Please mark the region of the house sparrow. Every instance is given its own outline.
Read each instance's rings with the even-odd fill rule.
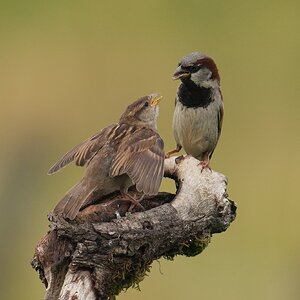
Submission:
[[[175,109],[173,117],[173,132],[177,145],[176,149],[167,153],[167,157],[172,154],[178,152],[183,148],[186,152],[199,160],[203,170],[205,168],[209,168],[209,163],[219,138],[221,131],[224,110],[222,96],[220,88],[220,79],[217,67],[213,59],[201,53],[193,52],[182,58],[173,76],[174,81],[180,79],[181,83],[177,90],[175,102]]]
[[[108,126],[95,135],[76,146],[68,152],[56,163],[49,169],[48,174],[53,174],[73,161],[79,166],[87,165],[85,173],[82,179],[76,185],[72,187],[54,208],[54,213],[62,215],[66,218],[73,220],[76,216],[81,208],[86,206],[103,196],[119,190],[126,199],[135,202],[135,200],[128,192],[128,188],[135,185],[137,191],[149,195],[157,194],[163,177],[164,159],[164,144],[157,131],[157,119],[159,111],[158,104],[162,97],[158,94],[152,94],[143,97],[130,104],[122,115],[118,123]]]

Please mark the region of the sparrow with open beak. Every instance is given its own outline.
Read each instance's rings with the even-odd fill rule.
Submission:
[[[180,151],[182,147],[186,152],[199,160],[202,169],[209,167],[209,163],[219,138],[221,131],[224,109],[222,96],[220,88],[220,79],[217,67],[213,59],[203,54],[197,52],[193,52],[182,58],[173,76],[174,81],[180,79],[181,83],[177,90],[175,102],[175,109],[173,117],[173,133],[177,144],[176,149],[167,153],[167,156]]]
[[[79,144],[68,152],[56,163],[49,169],[48,174],[53,174],[73,161],[79,166],[87,165],[85,173],[81,180],[67,192],[54,209],[54,213],[69,219],[74,219],[82,207],[94,202],[100,198],[113,192],[119,190],[127,200],[134,200],[128,192],[128,188],[135,185],[137,191],[147,195],[152,195],[157,194],[162,180],[164,167],[164,144],[157,131],[157,119],[159,111],[158,104],[162,97],[158,94],[152,94],[144,97],[137,100],[127,107],[126,111],[122,115],[118,123],[108,126],[95,135]]]

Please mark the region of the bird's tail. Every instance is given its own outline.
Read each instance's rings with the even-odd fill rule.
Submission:
[[[75,219],[80,209],[86,201],[93,191],[89,192],[84,184],[81,181],[72,187],[60,201],[56,206],[53,211],[55,214],[60,215],[71,220]]]

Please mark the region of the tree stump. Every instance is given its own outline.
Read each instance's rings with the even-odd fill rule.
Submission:
[[[32,260],[32,266],[39,272],[40,278],[46,287],[45,299],[75,300],[114,299],[122,290],[138,284],[144,277],[152,262],[162,257],[172,259],[177,255],[195,256],[202,252],[209,242],[213,234],[225,231],[236,217],[236,206],[228,197],[226,190],[227,181],[224,175],[208,169],[200,170],[199,161],[190,156],[182,157],[172,157],[165,160],[165,177],[169,177],[175,180],[177,189],[176,195],[168,193],[160,193],[155,196],[145,197],[141,203],[145,210],[137,206],[131,213],[127,212],[130,204],[117,193],[82,210],[74,221],[70,221],[50,214],[49,218],[51,230],[41,240],[36,247],[34,256]]]

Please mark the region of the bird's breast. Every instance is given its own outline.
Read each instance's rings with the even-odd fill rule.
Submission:
[[[176,142],[183,147],[187,154],[190,154],[195,157],[201,157],[203,153],[213,151],[217,143],[219,134],[218,126],[219,120],[219,112],[222,104],[222,100],[215,100],[206,107],[187,107],[178,100],[176,104],[173,120],[173,131]]]

